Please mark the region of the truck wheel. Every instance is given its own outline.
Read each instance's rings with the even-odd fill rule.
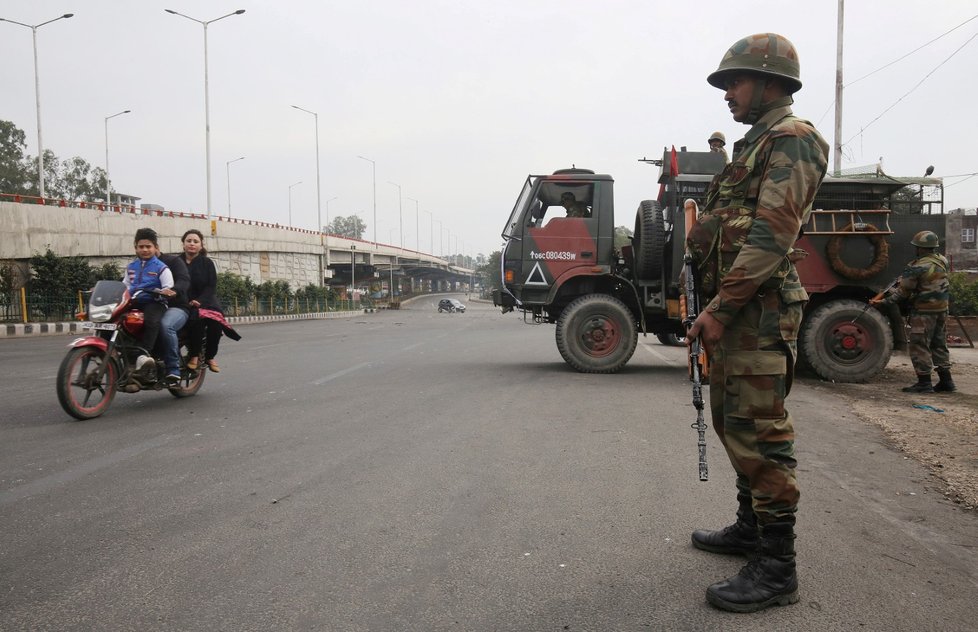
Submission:
[[[660,204],[653,200],[646,200],[641,202],[637,212],[635,228],[633,239],[635,255],[636,277],[641,280],[655,280],[661,276],[665,249],[665,231],[662,210]]]
[[[874,308],[863,311],[865,303],[855,300],[843,299],[828,302],[818,307],[804,320],[800,337],[800,347],[802,358],[822,379],[839,382],[864,382],[876,375],[886,366],[892,354],[893,338],[890,326],[886,318]]]
[[[556,341],[559,352],[565,361],[576,370],[583,373],[614,373],[621,369],[632,356],[637,344],[637,331],[634,316],[624,303],[610,295],[593,294],[579,297],[564,308],[556,324]]]
[[[665,346],[685,346],[684,337],[680,337],[672,333],[665,334],[656,334],[658,341]]]

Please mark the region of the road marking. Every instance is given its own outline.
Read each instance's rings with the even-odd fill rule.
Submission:
[[[71,482],[102,469],[131,458],[148,450],[162,446],[173,439],[174,435],[161,435],[144,442],[88,461],[63,471],[49,475],[29,483],[24,484],[6,491],[0,491],[0,507],[37,494],[42,494],[62,485]]]
[[[658,359],[671,365],[679,366],[685,363],[685,356],[683,356],[683,360],[679,360],[667,356],[663,354],[649,345],[642,343],[641,346]]]
[[[363,363],[356,365],[331,374],[312,382],[315,385],[319,386],[340,377],[360,369],[370,366],[370,363]]]

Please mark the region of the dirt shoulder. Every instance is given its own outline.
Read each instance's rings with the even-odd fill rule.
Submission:
[[[896,447],[928,468],[935,477],[943,495],[949,500],[967,509],[978,510],[978,349],[951,348],[952,374],[958,390],[953,393],[918,394],[902,393],[901,388],[917,380],[907,353],[895,353],[886,369],[867,384],[838,384],[832,387],[847,396],[859,417],[880,427]]]

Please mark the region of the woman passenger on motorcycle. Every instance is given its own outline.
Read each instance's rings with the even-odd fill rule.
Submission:
[[[222,312],[220,304],[216,296],[217,274],[213,261],[207,256],[202,233],[195,229],[190,229],[182,236],[183,258],[190,272],[189,304],[194,308],[202,308]],[[209,318],[192,318],[189,324],[190,332],[188,343],[188,368],[194,370],[199,366],[202,345],[206,349],[204,362],[212,372],[219,372],[220,368],[215,359],[223,329],[221,323]]]

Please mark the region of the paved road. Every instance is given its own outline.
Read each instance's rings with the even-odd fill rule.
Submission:
[[[944,502],[923,469],[883,444],[879,432],[858,422],[825,384],[801,383],[792,397],[798,419],[803,500],[799,541],[802,601],[793,607],[737,616],[712,610],[703,599],[706,584],[736,572],[742,562],[694,550],[687,543],[692,528],[726,525],[732,512],[732,473],[714,437],[710,436],[711,482],[696,481],[695,440],[682,350],[643,340],[632,363],[618,376],[580,375],[566,368],[555,350],[552,326],[528,326],[485,305],[471,304],[466,314],[436,314],[432,298],[405,309],[348,319],[245,326],[241,343],[224,343],[221,374],[210,374],[199,396],[179,401],[164,393],[120,394],[105,417],[85,422],[72,422],[58,407],[52,383],[68,337],[0,341],[0,629],[145,630],[723,630],[973,630],[978,590],[978,519]]]

